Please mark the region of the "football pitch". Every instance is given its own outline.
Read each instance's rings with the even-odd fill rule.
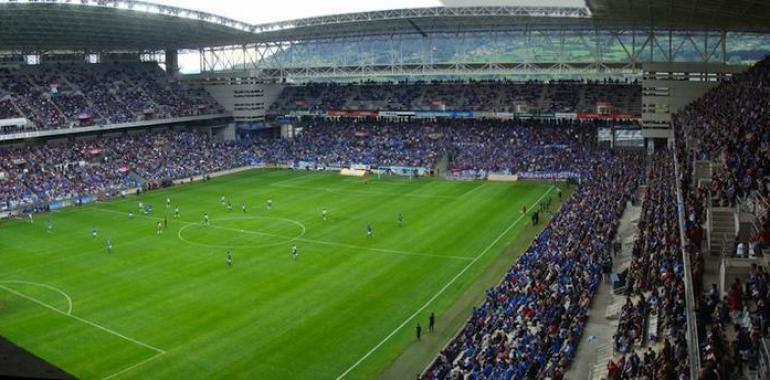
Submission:
[[[543,226],[533,227],[522,206],[531,211],[539,201],[554,198],[552,209],[558,207],[554,184],[541,182],[494,183],[484,182],[453,182],[433,179],[373,178],[369,182],[328,173],[256,170],[144,194],[35,216],[33,224],[21,219],[0,224],[0,335],[77,377],[87,379],[214,379],[377,379],[406,349],[429,341],[415,342],[415,324],[426,327],[429,313],[437,314],[437,331],[427,337],[442,345],[459,330],[471,307],[483,301],[483,288],[492,287]],[[438,349],[414,357],[422,367]],[[149,216],[139,211],[139,201],[154,208]],[[159,234],[155,225],[166,217],[169,225]],[[473,294],[462,308],[456,304],[468,294]],[[226,263],[227,250],[232,250],[232,267]],[[223,195],[232,205],[231,211],[220,201]],[[105,240],[112,240],[112,253],[106,250]],[[203,224],[203,213],[210,215],[210,225]],[[373,227],[372,238],[367,237],[367,224]],[[321,218],[322,209],[328,209],[328,220]],[[290,255],[294,243],[299,257]],[[403,215],[403,226],[397,222],[399,212]],[[96,226],[97,238],[90,236]]]

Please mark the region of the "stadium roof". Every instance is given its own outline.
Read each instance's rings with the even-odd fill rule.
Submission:
[[[385,35],[504,31],[534,29],[588,29],[599,28],[630,29],[723,30],[728,31],[770,33],[770,1],[759,0],[587,0],[587,7],[533,7],[511,6],[444,7],[376,11],[316,17],[259,25],[252,25],[207,13],[131,0],[0,0],[0,50],[10,51],[81,50],[137,50],[184,49],[266,42],[295,41]]]
[[[548,7],[506,6],[440,7],[377,11],[325,16],[258,25],[254,28],[259,42],[299,40],[376,35],[445,33],[476,31],[503,31],[533,29],[584,29],[605,28],[646,30],[651,27],[660,29],[770,33],[770,0],[587,0],[587,7]]]
[[[736,32],[747,32],[770,33],[770,2],[762,0],[609,0],[586,0],[588,5],[592,12],[592,20],[598,25],[635,25],[643,27],[655,26],[661,28],[709,30],[720,30]]]
[[[17,50],[32,51],[59,50],[154,50],[169,48],[181,49],[232,44],[236,42],[247,42],[252,39],[251,25],[207,13],[131,0],[0,0],[0,50],[11,51]]]
[[[587,8],[561,7],[479,6],[475,7],[442,7],[386,10],[323,16],[258,25],[254,27],[258,42],[287,41],[334,38],[344,38],[378,35],[452,33],[474,31],[487,31],[519,29],[534,25],[559,27],[565,25],[577,26],[586,24],[590,19],[590,12]]]

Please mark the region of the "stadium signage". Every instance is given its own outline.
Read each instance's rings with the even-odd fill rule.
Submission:
[[[411,117],[415,117],[417,113],[418,112],[408,111],[380,111],[379,113],[378,111],[378,116],[384,118],[396,118]]]
[[[556,112],[558,113],[554,113],[554,118],[562,120],[572,120],[577,119],[577,114],[575,113],[560,113]]]
[[[288,113],[284,115],[286,118],[296,118],[308,116],[324,117],[327,114],[323,111],[318,111],[300,110],[296,110]]]
[[[330,110],[326,112],[326,117],[376,117],[380,114],[376,111],[369,111],[361,110],[363,111],[347,110]]]
[[[13,126],[20,127],[27,125],[29,123],[27,119],[25,118],[11,118],[7,119],[0,119],[0,127],[9,127]]]
[[[556,113],[496,112],[482,111],[478,112],[464,111],[399,111],[337,110],[328,110],[326,111],[291,111],[284,116],[288,118],[297,118],[306,116],[325,117],[344,117],[363,118],[367,117],[394,118],[437,119],[443,118],[450,119],[499,119],[503,120],[518,119],[543,119],[576,120],[640,120],[640,115],[617,113],[609,113],[605,114],[585,112],[577,113],[568,113],[560,112]]]
[[[584,113],[577,113],[577,119],[582,120],[593,120],[591,119],[600,120],[639,120],[640,117],[632,114],[614,113],[603,114],[595,113]]]
[[[561,172],[521,172],[516,174],[519,179],[542,180],[554,179],[557,180],[580,179],[580,175],[576,172],[565,171]]]
[[[580,180],[580,173],[570,171],[554,172],[523,172],[511,173],[507,172],[503,173],[488,172],[483,170],[472,170],[450,169],[451,179],[475,179],[502,182],[512,182],[522,180],[558,180],[562,181],[571,179]]]

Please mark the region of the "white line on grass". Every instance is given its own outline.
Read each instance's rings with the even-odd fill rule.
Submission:
[[[151,357],[131,366],[123,369],[104,378],[103,379],[103,380],[107,380],[116,377],[145,364],[165,354],[165,352],[161,352],[156,354]]]
[[[479,190],[484,186],[485,182],[480,182],[482,183],[478,185],[458,196],[458,198],[462,198],[468,196],[473,193]]]
[[[282,188],[293,188],[307,190],[325,191],[332,193],[338,193],[352,195],[382,195],[393,196],[392,192],[386,192],[375,190],[360,190],[340,188],[302,186],[275,184],[271,182],[270,186]],[[433,199],[456,200],[458,197],[435,195],[428,195],[409,193],[405,193],[403,194],[398,194],[399,197],[410,197],[428,199]]]
[[[1,280],[0,284],[19,284],[35,286],[40,287],[51,290],[58,293],[64,297],[68,301],[68,306],[66,314],[69,315],[72,313],[73,306],[73,302],[71,297],[65,292],[60,289],[50,285],[39,283],[26,281],[16,280]]]
[[[159,353],[165,353],[165,351],[161,349],[135,339],[129,337],[96,323],[77,316],[72,314],[69,314],[32,297],[26,295],[3,285],[0,285],[1,288],[7,291],[53,311],[81,322],[106,332],[138,345],[149,349]]]
[[[493,241],[470,262],[423,305],[390,333],[370,350],[350,367],[337,377],[337,380],[341,380],[395,335],[399,331],[424,310],[440,296],[459,278],[485,254],[493,247],[523,219],[526,214],[525,212],[510,225]],[[554,186],[551,186],[528,210],[534,209],[540,201],[544,198],[553,190]]]
[[[222,220],[256,219],[259,218],[285,220],[298,225],[302,228],[302,233],[295,237],[288,237],[283,235],[251,230],[238,229],[213,225],[204,225],[198,222],[177,221],[183,225],[177,233],[178,240],[189,244],[213,248],[224,248],[232,245],[218,245],[199,243],[190,241],[182,236],[182,232],[186,229],[192,226],[198,226],[239,233],[252,234],[285,239],[287,242],[296,241],[343,247],[396,255],[441,258],[459,260],[472,260],[471,257],[451,255],[443,255],[415,252],[394,250],[361,246],[349,244],[319,240],[302,238],[306,231],[304,224],[295,220],[283,218],[263,217],[241,217],[233,218],[211,219],[211,222]],[[93,210],[109,213],[124,215],[124,213],[113,210],[95,207]],[[285,242],[280,242],[273,244],[269,244],[251,245],[253,246],[264,247],[284,244]],[[146,215],[138,215],[138,216],[156,220],[162,220],[159,218]]]
[[[330,242],[326,241],[302,238],[294,239],[297,241],[334,246],[378,252],[406,256],[417,256],[441,258],[464,260],[472,260],[471,257],[448,255],[443,255],[423,253],[385,249],[366,247],[342,243]]]

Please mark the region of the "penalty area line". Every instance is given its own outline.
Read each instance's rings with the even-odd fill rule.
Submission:
[[[494,240],[446,284],[424,304],[378,343],[364,355],[340,375],[335,379],[339,380],[344,379],[347,375],[375,352],[403,328],[435,301],[439,297],[482,257],[518,224],[528,213],[524,213],[510,225]],[[535,208],[539,202],[543,200],[555,188],[552,185],[547,191],[542,194],[540,198],[528,209],[531,210]]]
[[[102,380],[106,380],[114,378],[130,371],[141,366],[150,362],[164,355],[167,352],[159,352],[151,357],[144,360],[133,365],[123,369],[108,376],[103,378]]]
[[[135,339],[129,337],[96,323],[63,311],[46,303],[29,296],[3,285],[0,285],[0,289],[3,289],[15,295],[53,311],[57,313],[73,319],[113,335],[135,344],[159,353],[165,353],[165,351],[161,349]]]
[[[386,249],[381,248],[360,246],[351,244],[342,243],[311,239],[303,238],[298,238],[293,241],[306,242],[312,244],[316,244],[333,246],[381,253],[383,254],[403,256],[426,257],[445,259],[462,260],[472,260],[472,257],[449,255],[443,255],[424,253],[405,251]]]
[[[60,289],[50,285],[40,283],[18,280],[0,280],[0,284],[18,284],[35,286],[51,290],[61,295],[67,300],[68,306],[66,313],[68,315],[72,313],[73,306],[73,302],[71,297],[65,292]],[[5,286],[6,290],[9,289]],[[20,294],[16,294],[20,296]]]

